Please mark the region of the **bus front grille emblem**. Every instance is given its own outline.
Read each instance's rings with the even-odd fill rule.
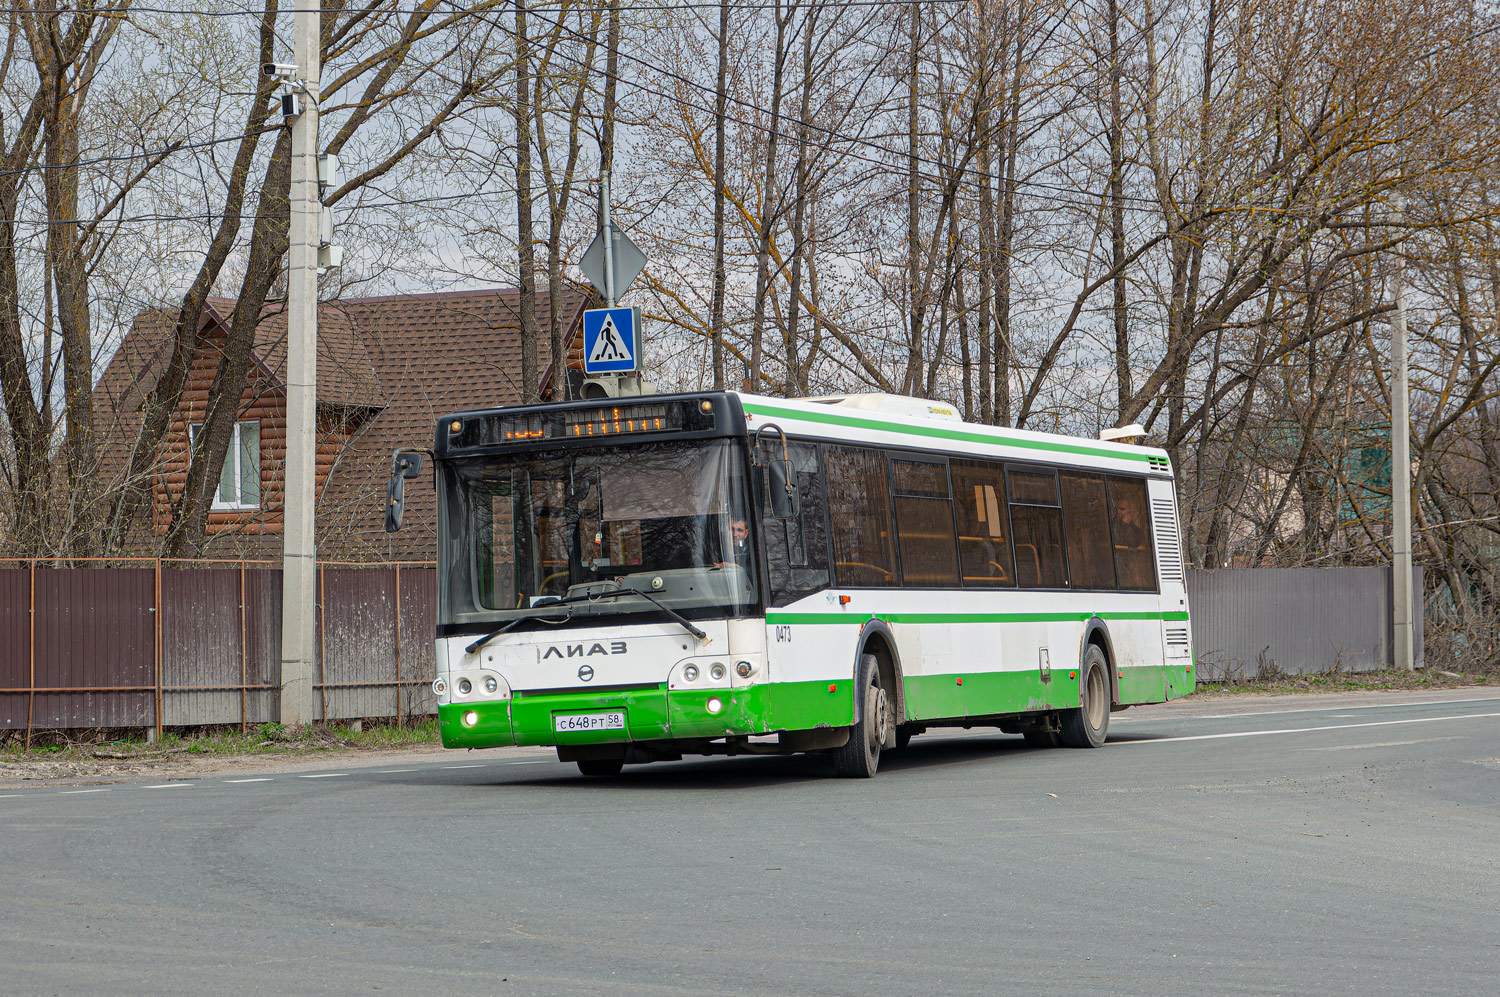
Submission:
[[[579,679],[584,682],[590,681],[594,676],[594,670],[591,666],[585,665],[579,669],[578,674]]]

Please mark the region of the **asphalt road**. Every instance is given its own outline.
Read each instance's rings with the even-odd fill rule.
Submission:
[[[922,736],[868,781],[838,781],[807,759],[702,759],[630,769],[617,782],[590,781],[539,752],[449,753],[425,763],[144,784],[0,790],[0,993],[694,993],[1493,994],[1500,970],[1500,699],[1483,692],[1411,705],[1412,696],[1358,696],[1293,704],[1173,705],[1117,714],[1104,750],[1026,749],[1020,737],[977,731]]]

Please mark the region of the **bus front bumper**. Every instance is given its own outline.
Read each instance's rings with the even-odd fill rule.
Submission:
[[[668,691],[666,687],[597,692],[527,694],[521,691],[508,700],[451,703],[438,706],[442,744],[449,748],[480,748],[516,745],[531,746],[579,745],[686,739],[710,739],[763,733],[766,728],[765,685]],[[558,730],[558,717],[594,717],[601,723],[612,723],[615,714],[623,714],[623,728]]]

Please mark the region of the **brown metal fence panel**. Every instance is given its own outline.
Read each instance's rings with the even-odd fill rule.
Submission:
[[[361,718],[393,715],[396,698],[396,671],[395,572],[390,568],[320,567],[319,646],[321,657],[318,683],[318,716],[323,719]]]
[[[154,722],[156,677],[156,572],[151,568],[37,568],[33,581],[35,686],[26,727],[61,728],[147,726]]]
[[[436,700],[430,685],[436,676],[436,661],[434,637],[436,625],[436,569],[427,567],[405,567],[400,569],[400,643],[402,680],[400,706],[406,716],[422,716],[436,714]]]
[[[248,687],[245,698],[247,723],[256,724],[278,721],[279,716],[281,641],[281,615],[282,573],[280,569],[255,568],[246,570],[245,589],[245,613],[246,683]]]
[[[31,676],[30,590],[32,571],[24,568],[0,568],[0,730],[23,730],[27,727],[30,702]]]
[[[163,567],[162,572],[162,723],[168,726],[241,723],[245,718],[245,650],[242,587],[244,576],[240,568]]]

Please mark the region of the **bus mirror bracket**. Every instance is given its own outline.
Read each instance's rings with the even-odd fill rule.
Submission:
[[[393,455],[392,474],[388,482],[385,524],[385,531],[391,533],[400,531],[404,510],[404,493],[406,480],[414,478],[421,473],[424,462],[422,453],[414,450],[399,450]]]
[[[765,466],[768,505],[774,518],[781,520],[795,519],[799,515],[800,507],[795,468],[790,460],[786,438],[780,427],[773,424],[767,424],[760,427],[755,433],[755,464]],[[767,442],[764,437],[767,432],[774,432],[781,440],[781,459],[766,458]],[[769,445],[774,449],[774,441]]]

